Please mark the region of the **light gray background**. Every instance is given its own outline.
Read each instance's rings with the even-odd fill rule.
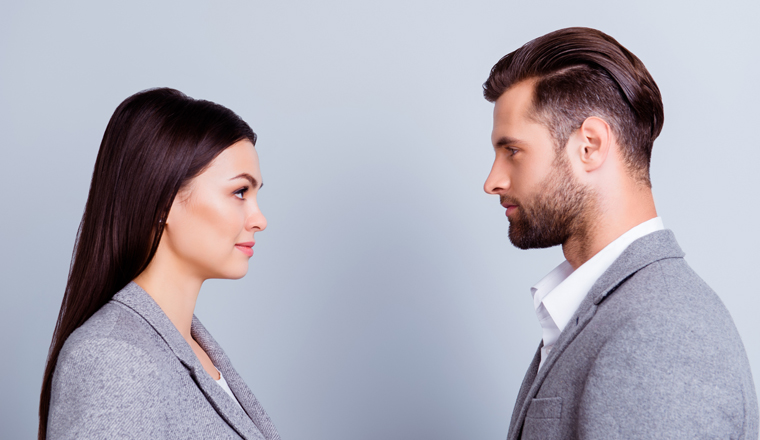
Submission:
[[[610,33],[644,61],[663,92],[667,122],[654,150],[652,175],[657,206],[666,226],[674,230],[692,266],[721,296],[740,330],[757,380],[760,375],[758,271],[759,107],[760,3],[755,1],[699,2],[642,1],[616,5],[608,1],[466,1],[174,2],[2,2],[0,9],[0,286],[0,438],[32,438],[35,433],[40,380],[100,139],[113,109],[130,94],[149,87],[172,86],[194,97],[216,101],[238,112],[260,136],[258,147],[266,186],[259,199],[270,225],[259,235],[249,274],[242,281],[212,281],[204,285],[196,311],[267,409],[285,439],[504,439],[519,384],[541,335],[533,312],[528,288],[561,261],[561,250],[521,251],[510,246],[503,209],[481,190],[493,157],[490,137],[492,105],[483,100],[480,87],[493,63],[531,38],[562,27],[582,24]]]

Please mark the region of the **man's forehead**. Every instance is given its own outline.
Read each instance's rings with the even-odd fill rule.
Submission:
[[[494,107],[493,119],[492,142],[494,146],[519,143],[519,134],[526,126],[536,123],[533,119],[529,117],[532,108],[533,86],[533,81],[523,81],[507,89],[497,100]]]
[[[513,118],[518,117],[524,117],[528,115],[532,105],[535,80],[524,80],[508,88],[495,102],[494,111],[494,118],[498,118],[502,119],[505,117]]]

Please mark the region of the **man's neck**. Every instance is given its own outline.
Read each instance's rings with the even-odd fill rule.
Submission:
[[[587,227],[570,237],[563,245],[564,256],[575,270],[616,239],[632,228],[657,216],[652,194],[650,188],[638,188],[637,190],[600,199],[596,209],[592,210],[594,217],[584,222]]]

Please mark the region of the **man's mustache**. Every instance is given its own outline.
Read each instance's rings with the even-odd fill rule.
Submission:
[[[511,197],[504,195],[500,195],[500,203],[502,206],[507,205],[512,205],[519,206],[519,204],[517,200]]]

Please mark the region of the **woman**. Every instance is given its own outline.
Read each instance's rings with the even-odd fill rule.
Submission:
[[[192,99],[173,89],[153,89],[130,96],[116,110],[107,127],[99,151],[62,304],[47,363],[41,395],[39,438],[213,438],[280,439],[271,421],[219,346],[192,313],[203,281],[210,278],[238,279],[246,274],[254,243],[254,234],[265,229],[267,223],[255,200],[262,183],[255,146],[256,134],[233,111],[212,102]]]

